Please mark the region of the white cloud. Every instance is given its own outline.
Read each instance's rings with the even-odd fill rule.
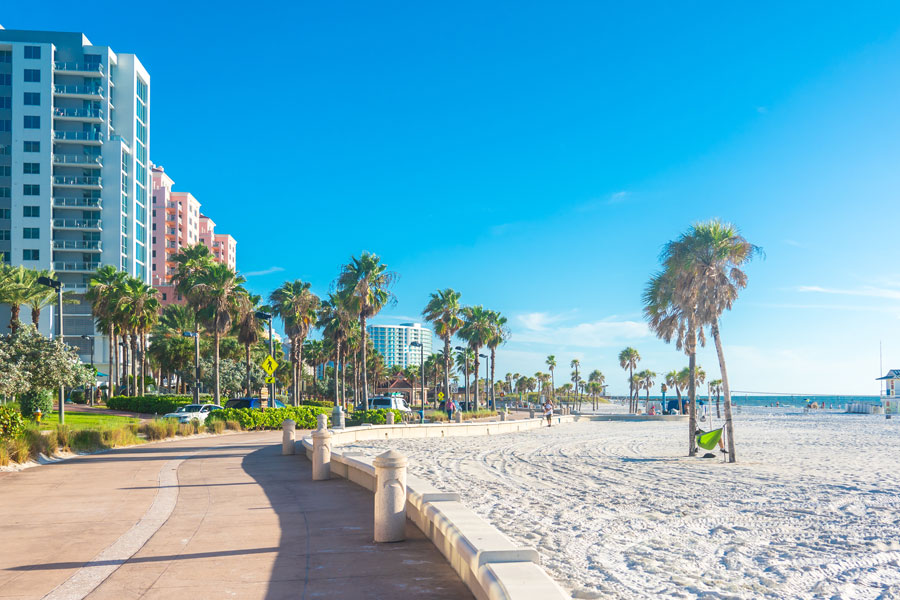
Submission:
[[[784,243],[788,245],[801,248],[805,248],[806,246],[800,242],[790,239],[786,239],[785,238]]]
[[[866,297],[893,299],[900,299],[900,290],[893,289],[879,288],[871,286],[865,286],[855,289],[826,288],[818,286],[798,286],[795,291],[806,293],[817,293],[835,295],[842,295]]]
[[[651,335],[645,323],[631,320],[618,320],[614,317],[588,322],[565,324],[571,317],[572,312],[553,315],[546,313],[528,313],[516,316],[516,321],[522,328],[513,328],[511,341],[522,343],[551,344],[555,346],[595,347],[603,347],[619,345],[624,342],[645,338]]]
[[[273,266],[262,270],[243,273],[243,277],[247,277],[262,276],[284,271],[285,269],[279,266]]]

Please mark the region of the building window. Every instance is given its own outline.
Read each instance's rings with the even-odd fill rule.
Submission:
[[[0,98],[0,109],[10,109],[11,107],[11,97],[9,96],[3,96],[1,97]]]
[[[40,129],[40,116],[32,115],[24,115],[24,129]]]
[[[36,184],[25,184],[23,187],[23,192],[25,196],[36,196],[40,195],[40,185]]]
[[[4,176],[7,177],[11,176],[11,167],[7,165],[5,166],[0,166],[0,176]]]
[[[0,86],[11,86],[11,74],[5,73],[7,74],[0,74]]]
[[[41,73],[39,69],[24,69],[24,82],[41,82]]]
[[[24,152],[40,152],[40,141],[24,141]]]
[[[0,51],[0,63],[11,63],[12,58],[12,54],[11,51]]]
[[[11,231],[9,230],[0,230],[0,241],[9,241],[11,238]]]
[[[7,187],[0,187],[0,198],[9,198],[11,195],[11,188]]]
[[[24,104],[30,106],[40,106],[40,92],[24,92]]]
[[[23,164],[23,174],[40,174],[40,163],[31,163],[27,162]]]
[[[39,249],[23,249],[23,260],[28,261],[35,261],[40,260]]]
[[[7,132],[11,131],[11,120],[0,120],[0,132]]]
[[[40,228],[29,228],[27,227],[23,229],[23,239],[40,239]]]
[[[10,219],[11,217],[11,209],[7,208],[0,208],[0,219]]]
[[[24,50],[26,59],[41,59],[41,46],[25,46]]]
[[[33,206],[27,205],[23,207],[23,217],[40,217],[40,206]]]

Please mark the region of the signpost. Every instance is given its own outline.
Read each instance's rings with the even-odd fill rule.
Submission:
[[[275,384],[275,378],[273,375],[278,366],[277,360],[276,362],[271,355],[266,357],[260,366],[268,375],[265,380],[265,383],[270,384]],[[261,399],[262,408],[267,408],[269,403],[269,396],[268,389],[264,388],[265,394]],[[275,405],[276,407],[274,395],[271,399],[273,408]]]

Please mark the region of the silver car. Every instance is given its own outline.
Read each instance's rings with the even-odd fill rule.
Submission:
[[[181,423],[189,423],[196,418],[200,423],[204,423],[209,415],[214,410],[219,410],[223,407],[213,404],[190,404],[178,408],[175,412],[165,414],[162,418],[171,418],[176,419]]]

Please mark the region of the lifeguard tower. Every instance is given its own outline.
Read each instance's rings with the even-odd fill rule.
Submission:
[[[900,369],[890,369],[886,375],[877,379],[879,381],[884,381],[884,385],[881,394],[881,401],[883,408],[885,414],[900,414]]]

